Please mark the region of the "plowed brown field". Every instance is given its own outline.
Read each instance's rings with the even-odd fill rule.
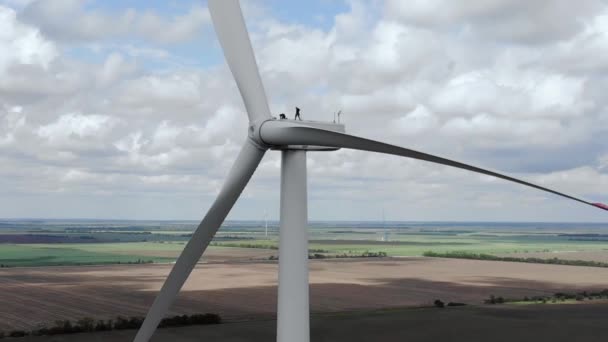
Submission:
[[[355,309],[369,309],[431,304],[435,300],[480,303],[490,295],[518,298],[525,296],[553,293],[557,291],[602,289],[608,287],[608,269],[587,267],[430,258],[310,260],[311,304],[313,311],[337,311]],[[0,330],[31,329],[39,323],[51,323],[59,319],[78,319],[83,317],[110,318],[117,316],[144,315],[172,265],[156,265],[129,265],[0,269]],[[216,312],[227,318],[242,318],[272,315],[276,307],[277,264],[273,262],[251,261],[198,264],[172,308],[174,313]]]

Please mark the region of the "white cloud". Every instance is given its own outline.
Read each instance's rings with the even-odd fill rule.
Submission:
[[[124,105],[143,108],[153,106],[174,107],[193,106],[201,102],[202,98],[201,89],[201,80],[197,74],[187,73],[186,72],[180,73],[175,72],[167,75],[148,75],[124,82],[120,91],[119,100]],[[165,113],[164,115],[170,114],[174,115],[178,115],[181,113]]]
[[[114,52],[109,54],[104,62],[102,67],[97,76],[97,80],[99,85],[104,86],[110,85],[114,83],[122,77],[129,74],[133,73],[135,71],[136,67],[134,63],[130,63],[126,61],[122,54]]]
[[[598,58],[598,56],[605,56],[608,52],[608,8],[604,10],[586,22],[585,29],[579,32],[575,38],[567,41],[561,42],[551,49],[547,56],[548,63],[558,69],[587,74],[595,72],[606,72],[608,69],[608,61],[604,58]]]
[[[40,137],[45,139],[51,144],[62,146],[73,144],[80,144],[92,139],[97,140],[102,138],[108,134],[118,122],[118,120],[105,115],[85,115],[77,113],[61,115],[55,122],[41,126],[37,129],[37,133]]]
[[[139,12],[131,8],[113,12],[96,9],[85,8],[85,3],[79,0],[37,0],[30,3],[23,9],[20,15],[28,22],[37,24],[45,34],[57,40],[72,42],[84,42],[132,36],[163,44],[173,44],[190,40],[200,33],[201,28],[209,24],[210,20],[208,10],[197,5],[193,5],[186,13],[169,18],[152,11]]]
[[[351,1],[347,12],[335,14],[332,28],[318,28],[304,20],[279,19],[255,2],[247,2],[244,9],[273,113],[292,113],[295,105],[303,109],[303,119],[332,120],[334,112],[341,108],[348,132],[492,168],[506,169],[526,179],[605,202],[608,108],[605,52],[608,45],[606,23],[608,4],[604,10],[590,11],[594,1],[567,6],[563,0],[541,10],[536,2],[492,0],[457,4],[433,1],[407,3]],[[247,126],[242,101],[216,42],[192,41],[209,26],[207,10],[196,3],[180,3],[170,15],[158,9],[104,9],[100,2],[36,1],[17,11],[1,6],[0,37],[0,184],[0,216],[20,216],[27,208],[40,208],[24,216],[88,216],[156,218],[198,218],[219,188],[245,137]],[[341,149],[338,153],[309,153],[310,203],[312,219],[377,219],[383,206],[391,219],[543,220],[603,220],[582,208],[509,183],[419,161]],[[278,213],[279,153],[269,152],[234,210],[232,218],[255,218],[261,208]],[[160,48],[156,44],[181,43],[193,44]]]
[[[58,52],[54,44],[44,39],[38,29],[18,22],[16,18],[16,12],[12,9],[4,7],[0,5],[0,52],[0,75],[13,64],[25,64],[36,65],[46,69],[55,58]]]
[[[0,121],[0,146],[7,145],[15,141],[15,134],[17,130],[25,126],[26,122],[26,116],[22,112],[22,107],[18,106],[13,107],[1,112]]]
[[[571,1],[567,0],[528,1],[524,0],[474,0],[463,3],[440,0],[418,0],[405,2],[396,0],[388,0],[386,12],[388,16],[414,24],[442,28],[489,39],[530,44],[540,44],[550,41],[569,39],[584,27],[584,20],[596,13],[605,3],[601,0],[586,0],[578,1],[574,7]]]
[[[406,115],[395,120],[395,124],[394,129],[403,134],[413,135],[426,132],[436,127],[438,123],[437,117],[426,107],[422,105],[418,105],[415,109]]]
[[[433,101],[434,107],[443,112],[452,113],[456,112],[473,114],[482,113],[491,113],[504,116],[517,117],[554,116],[580,116],[586,108],[587,104],[583,98],[583,79],[538,71],[524,71],[516,69],[513,70],[481,70],[457,76],[449,81],[434,97]]]
[[[584,194],[591,196],[603,196],[608,190],[608,174],[604,174],[593,168],[588,166],[583,166],[574,169],[550,173],[548,174],[534,177],[538,182],[538,183],[567,191]]]
[[[608,168],[608,154],[604,155],[603,155],[598,158],[598,169],[601,170],[607,170]]]
[[[167,44],[181,42],[193,39],[197,35],[199,34],[202,27],[210,23],[210,16],[207,9],[197,6],[193,6],[186,14],[177,16],[168,20],[165,17],[153,12],[146,12],[141,14],[134,20],[135,22],[133,25],[136,31],[149,40],[156,41]]]
[[[303,85],[307,85],[320,79],[327,71],[327,66],[329,59],[329,50],[331,43],[331,37],[326,36],[323,32],[316,30],[311,31],[306,28],[297,26],[286,26],[275,22],[267,24],[264,40],[261,44],[262,48],[257,53],[263,73],[271,78],[270,84],[290,82],[297,82]],[[289,89],[296,88],[294,83]],[[289,94],[296,97],[296,94]]]

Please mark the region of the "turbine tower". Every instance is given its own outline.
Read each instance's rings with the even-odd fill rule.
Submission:
[[[268,226],[267,211],[265,211],[264,214],[265,231],[265,238],[269,237],[268,236]]]
[[[247,138],[219,194],[174,265],[135,338],[135,342],[145,342],[149,340],[206,248],[245,187],[267,150],[281,150],[280,241],[277,328],[277,342],[309,342],[308,242],[307,227],[307,185],[306,158],[309,151],[332,151],[343,148],[395,155],[445,165],[499,178],[555,194],[585,204],[608,210],[605,204],[591,202],[499,173],[429,154],[351,135],[344,134],[344,126],[340,124],[287,120],[277,120],[271,116],[265,93],[238,0],[209,0],[209,11],[227,62],[241,94],[249,119]]]

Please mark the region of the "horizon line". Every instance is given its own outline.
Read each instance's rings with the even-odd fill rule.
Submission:
[[[557,224],[608,224],[608,221],[544,221],[540,220],[536,221],[516,221],[498,220],[494,221],[490,220],[351,220],[321,219],[308,220],[309,223],[329,222],[344,223],[376,223],[380,222],[391,223],[484,223],[497,224],[506,223]],[[141,219],[119,218],[107,219],[109,218],[71,218],[17,217],[0,217],[0,222],[5,221],[101,221],[115,221],[138,222],[188,222],[196,223],[202,221],[199,219]],[[264,219],[228,219],[223,222],[264,222]],[[280,222],[280,219],[268,219],[268,222]]]

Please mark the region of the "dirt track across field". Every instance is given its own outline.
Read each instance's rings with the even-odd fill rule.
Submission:
[[[608,269],[587,267],[431,258],[394,258],[372,259],[310,260],[311,304],[312,312],[324,312],[429,305],[436,299],[478,304],[491,295],[515,298],[565,291],[605,289],[608,285]],[[83,317],[114,318],[118,315],[129,316],[142,316],[150,306],[172,265],[129,265],[0,269],[0,330],[20,329],[32,329],[39,323],[51,323],[60,319],[79,319]],[[248,261],[250,262],[198,264],[172,308],[172,314],[214,312],[229,320],[268,317],[272,317],[276,309],[276,296],[277,264],[273,262]]]

